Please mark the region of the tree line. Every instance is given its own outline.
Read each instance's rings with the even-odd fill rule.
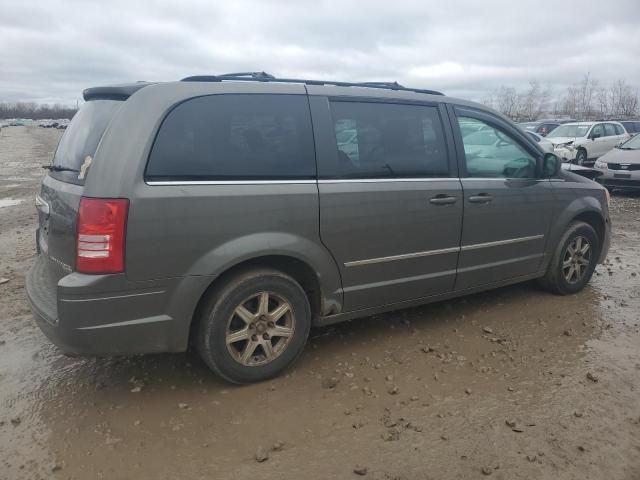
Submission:
[[[0,102],[0,119],[21,118],[38,120],[43,119],[71,119],[76,112],[78,108],[57,104],[38,104],[34,102]]]
[[[605,85],[587,73],[580,81],[569,86],[558,95],[554,95],[551,85],[547,84],[543,86],[539,81],[535,80],[530,81],[528,87],[522,90],[518,90],[512,87],[503,85],[483,98],[482,103],[499,111],[516,121],[527,121],[539,119],[547,116],[580,120],[610,119],[615,118],[625,119],[637,117],[640,113],[639,91],[624,80],[618,80]]]
[[[601,83],[587,73],[580,81],[569,86],[557,96],[549,83],[543,85],[537,80],[532,80],[526,88],[519,90],[513,87],[503,85],[481,99],[482,103],[495,109],[516,121],[527,121],[534,120],[547,116],[580,120],[590,120],[612,118],[633,118],[640,115],[640,105],[638,89],[631,86],[624,80],[619,80],[606,84]],[[38,104],[34,102],[0,102],[0,119],[15,118],[46,119],[71,119],[78,108],[57,104]]]

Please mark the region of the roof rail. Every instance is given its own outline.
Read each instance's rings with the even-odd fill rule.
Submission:
[[[211,82],[234,81],[256,81],[265,82],[294,83],[310,85],[327,85],[347,87],[358,87],[375,88],[402,91],[407,91],[435,95],[444,95],[443,93],[433,90],[405,87],[397,82],[362,82],[356,83],[352,82],[332,81],[320,80],[298,79],[278,78],[263,71],[261,72],[249,72],[231,73],[219,75],[200,75],[185,77],[180,81],[189,82]]]

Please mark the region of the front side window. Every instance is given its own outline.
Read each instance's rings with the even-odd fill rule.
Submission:
[[[590,134],[590,137],[595,138],[599,138],[604,136],[604,131],[603,124],[597,124],[593,126],[593,127]]]
[[[201,180],[307,179],[314,178],[316,173],[314,148],[309,109],[306,98],[299,95],[239,94],[200,96],[181,103],[170,112],[162,123],[151,151],[145,178],[158,180],[175,178]]]
[[[536,160],[507,133],[481,120],[468,117],[458,116],[459,125],[475,124],[476,128],[474,132],[466,135],[462,134],[468,176],[474,178],[535,178]]]
[[[331,103],[331,111],[338,156],[335,168],[328,172],[331,178],[391,178],[414,177],[447,177],[449,172],[448,160],[441,121],[436,107],[414,105],[336,101]]]

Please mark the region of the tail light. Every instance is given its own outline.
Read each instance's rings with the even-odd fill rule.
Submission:
[[[119,273],[124,271],[125,245],[125,233],[129,203],[129,199],[103,199],[82,197],[80,203],[78,215],[77,238],[76,270],[81,273],[95,274],[100,273]]]

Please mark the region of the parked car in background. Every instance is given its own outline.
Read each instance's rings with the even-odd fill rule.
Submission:
[[[557,121],[536,121],[534,122],[526,122],[518,124],[524,129],[533,132],[543,137],[547,135],[551,132],[556,128],[562,124]]]
[[[634,135],[638,133],[640,133],[640,120],[622,120],[620,122],[628,133],[632,135]]]
[[[629,138],[629,134],[619,122],[607,121],[609,122],[577,122],[564,124],[552,131],[547,137],[553,144],[555,153],[567,162],[572,162],[582,165],[593,161],[606,153],[613,148]]]
[[[554,146],[552,142],[546,138],[538,134],[531,131],[526,130],[525,133],[533,139],[545,152],[554,153]]]
[[[132,84],[85,89],[85,102],[62,137],[36,199],[39,225],[36,236],[37,257],[26,279],[26,290],[37,324],[53,342],[72,354],[123,354],[185,351],[191,343],[211,369],[230,382],[247,383],[269,379],[288,368],[303,351],[310,328],[535,279],[551,292],[566,295],[582,290],[608,251],[610,227],[608,191],[596,183],[563,170],[558,156],[546,152],[509,119],[482,105],[445,96],[439,92],[407,88],[395,84],[362,84],[282,79],[261,73],[189,77],[178,82]]]
[[[596,180],[609,189],[640,189],[640,135],[636,135],[625,142],[611,150],[596,161],[594,167],[603,174]]]

